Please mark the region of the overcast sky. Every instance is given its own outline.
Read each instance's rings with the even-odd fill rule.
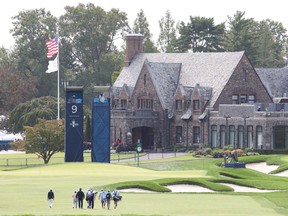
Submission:
[[[103,8],[106,12],[112,8],[117,8],[121,11],[127,13],[129,23],[132,27],[133,22],[141,8],[144,12],[149,22],[150,31],[152,32],[154,41],[156,42],[159,32],[159,26],[158,22],[165,14],[168,9],[171,13],[172,17],[175,21],[182,21],[187,22],[190,16],[202,16],[208,18],[214,18],[215,24],[227,21],[227,16],[233,16],[237,10],[246,12],[245,18],[253,18],[258,21],[268,18],[275,21],[282,22],[283,26],[288,30],[288,19],[287,0],[232,0],[150,0],[68,0],[10,0],[6,1],[1,1],[0,13],[1,33],[1,40],[0,45],[10,49],[14,42],[13,38],[9,31],[12,27],[12,21],[11,17],[16,15],[22,10],[45,8],[46,10],[51,12],[54,16],[58,17],[64,14],[64,7],[67,5],[72,6],[76,6],[80,3],[86,4],[92,3]]]

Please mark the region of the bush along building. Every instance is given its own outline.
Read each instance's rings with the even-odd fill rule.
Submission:
[[[197,147],[201,144],[214,148],[221,148],[230,144],[238,148],[271,149],[288,149],[288,107],[285,92],[288,92],[286,79],[288,71],[284,68],[277,71],[266,69],[255,69],[244,51],[238,52],[204,53],[143,53],[143,35],[132,34],[126,36],[126,58],[124,67],[111,89],[111,143],[115,142],[118,138],[124,143],[136,145],[137,142],[141,142],[144,149],[156,150],[174,147],[185,147],[190,148]]]

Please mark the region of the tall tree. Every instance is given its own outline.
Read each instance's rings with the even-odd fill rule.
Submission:
[[[160,32],[158,39],[158,45],[160,48],[161,52],[168,53],[170,53],[174,51],[174,47],[173,49],[174,44],[176,41],[176,31],[175,20],[173,19],[169,10],[168,9],[164,17],[161,18],[159,22]]]
[[[22,11],[17,15],[13,17],[13,27],[10,31],[15,39],[15,49],[12,55],[13,58],[16,59],[17,70],[24,74],[28,78],[36,78],[38,83],[37,87],[38,89],[39,95],[57,95],[57,76],[53,76],[52,74],[46,74],[45,71],[47,70],[48,62],[46,55],[47,53],[47,49],[45,45],[45,42],[55,36],[56,31],[57,17],[52,16],[50,12],[46,12],[45,9],[37,9],[33,10]]]
[[[35,153],[39,157],[43,159],[45,164],[48,164],[52,156],[56,153],[64,150],[64,120],[60,125],[58,120],[49,120],[39,119],[38,123],[34,127],[28,126],[25,127],[25,147],[26,153]]]
[[[179,30],[180,37],[177,41],[178,52],[185,52],[189,51],[196,52],[215,52],[224,51],[223,44],[225,29],[224,23],[216,25],[214,23],[214,19],[212,18],[198,17],[194,17],[190,16],[190,21],[186,24],[183,22],[180,23]]]
[[[238,11],[233,16],[233,17],[228,16],[228,29],[226,35],[226,37],[225,46],[228,51],[241,51],[245,50],[249,58],[252,62],[255,62],[256,58],[256,46],[255,48],[256,33],[255,31],[257,26],[255,22],[252,18],[248,19],[244,18],[246,12],[242,12]]]
[[[109,61],[110,67],[107,71],[100,63],[102,58],[106,55],[118,51],[114,43],[116,39],[128,30],[127,16],[125,12],[121,12],[117,9],[112,9],[107,12],[100,7],[96,7],[94,4],[90,3],[86,5],[80,3],[77,7],[65,6],[65,14],[60,17],[59,25],[62,38],[61,43],[62,41],[63,52],[69,53],[70,59],[65,59],[75,73],[75,80],[71,82],[78,85],[91,86],[107,83],[111,83],[111,76],[114,70],[118,70],[119,65],[119,61]]]
[[[152,35],[149,28],[149,24],[147,19],[143,10],[141,9],[136,18],[134,21],[133,28],[133,33],[142,34],[144,37],[144,52],[147,53],[153,53],[158,52],[157,48],[154,44],[154,43],[152,39]]]
[[[112,80],[111,78],[114,71],[118,71],[122,66],[124,59],[122,55],[115,57],[118,52],[117,48],[115,44],[115,40],[122,36],[128,29],[127,14],[116,9],[112,9],[107,12],[101,8],[91,3],[87,4],[88,5],[80,4],[76,7],[66,6],[64,15],[60,17],[59,26],[61,35],[62,51],[65,55],[66,58],[62,60],[69,69],[69,78],[67,75],[67,80],[70,85],[79,85],[84,86],[85,93],[84,98],[84,102],[86,105],[91,104],[91,98],[93,98],[93,90],[94,86],[101,85],[111,84]]]
[[[257,23],[257,40],[255,41],[255,45],[257,48],[257,53],[256,58],[255,67],[281,67],[286,64],[285,57],[287,57],[287,52],[285,49],[287,45],[287,40],[288,38],[286,29],[284,28],[282,24],[268,19],[261,21]]]

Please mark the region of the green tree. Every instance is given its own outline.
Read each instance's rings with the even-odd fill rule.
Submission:
[[[173,47],[176,41],[176,31],[175,20],[173,19],[169,10],[168,9],[164,17],[161,18],[159,22],[160,32],[157,42],[159,47],[160,47],[161,52],[168,53],[170,53],[174,51],[174,47]]]
[[[214,18],[194,17],[190,16],[190,21],[186,24],[183,22],[180,23],[179,30],[180,37],[177,41],[177,46],[178,52],[185,52],[189,51],[196,52],[215,52],[224,51],[223,45],[223,41],[225,33],[225,27],[224,23],[216,25],[214,23]]]
[[[245,12],[236,11],[236,15],[235,13],[233,17],[228,16],[228,29],[226,33],[225,48],[229,51],[241,51],[245,50],[249,58],[252,62],[253,63],[255,63],[256,59],[256,49],[255,45],[256,37],[256,22],[252,19],[248,19],[244,18],[245,14]]]
[[[11,64],[9,53],[9,51],[3,47],[1,47],[0,50],[0,68],[9,68],[11,67],[10,63]]]
[[[85,5],[79,3],[77,7],[65,6],[65,14],[60,17],[59,26],[62,46],[61,47],[61,55],[64,56],[62,60],[67,69],[66,80],[70,85],[83,86],[85,91],[84,99],[84,103],[90,107],[91,100],[94,96],[93,91],[94,86],[111,84],[112,82],[111,78],[114,71],[121,70],[124,59],[124,55],[118,55],[118,51],[115,45],[115,40],[121,38],[124,33],[128,31],[127,13],[121,12],[117,9],[112,9],[107,12],[101,8],[91,3]]]
[[[57,76],[52,74],[44,73],[47,69],[48,65],[47,53],[47,49],[45,44],[48,39],[54,38],[56,33],[57,17],[52,16],[50,12],[46,12],[45,9],[36,9],[34,10],[28,10],[19,12],[19,14],[13,17],[13,27],[10,31],[15,39],[15,47],[11,55],[12,58],[15,59],[16,69],[22,73],[28,78],[35,79],[37,80],[38,94],[42,96],[52,95],[57,96]]]
[[[287,55],[286,49],[287,44],[287,38],[288,38],[286,29],[283,27],[282,23],[277,22],[267,19],[261,21],[257,23],[257,40],[255,41],[255,45],[257,49],[256,61],[254,67],[283,67],[286,63],[284,59]]]
[[[153,40],[152,39],[152,35],[149,28],[149,24],[147,19],[143,10],[141,9],[139,13],[137,13],[137,16],[135,20],[134,19],[133,29],[133,33],[142,34],[144,37],[144,45],[143,43],[145,53],[153,53],[158,52],[157,48],[154,44]]]
[[[59,125],[59,120],[49,120],[39,119],[37,124],[33,127],[29,126],[25,126],[25,137],[24,146],[27,153],[34,153],[44,160],[44,163],[47,164],[53,155],[58,152],[64,151],[64,123],[63,119]]]
[[[47,97],[44,97],[33,99],[24,103],[17,105],[12,111],[9,118],[9,131],[15,133],[21,132],[24,130],[24,126],[33,126],[38,123],[37,122],[39,118],[49,120],[58,118],[57,117],[57,98],[49,96],[45,96]],[[61,100],[60,103],[60,111],[62,118],[64,115],[65,105],[63,100]]]
[[[114,70],[116,70],[119,66],[119,61],[111,61],[104,66],[101,61],[106,56],[114,52],[117,52],[117,48],[114,43],[117,38],[121,37],[122,33],[127,31],[128,27],[127,17],[126,13],[121,12],[117,9],[112,9],[107,12],[100,7],[96,7],[90,3],[86,5],[80,4],[76,7],[66,6],[64,15],[60,17],[59,26],[62,39],[61,38],[63,52],[66,53],[69,59],[65,59],[67,65],[70,65],[75,74],[75,80],[68,81],[73,84],[87,86],[99,85],[105,83],[111,83],[111,76]]]

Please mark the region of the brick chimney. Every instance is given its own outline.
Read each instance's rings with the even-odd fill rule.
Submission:
[[[131,63],[131,62],[135,55],[136,55],[139,53],[143,53],[143,40],[144,36],[140,34],[130,34],[126,36],[126,52],[125,67],[128,67]]]

